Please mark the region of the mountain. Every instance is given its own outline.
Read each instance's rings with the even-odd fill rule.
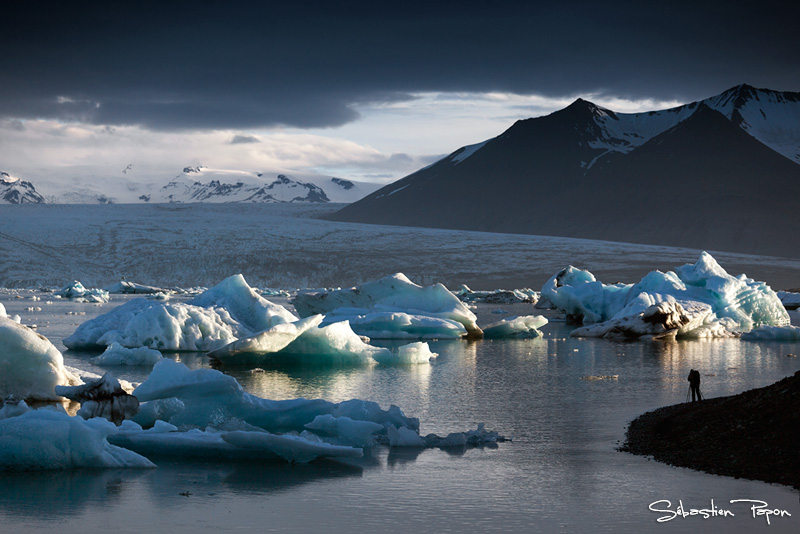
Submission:
[[[241,171],[228,171],[209,169],[203,166],[185,167],[180,175],[161,188],[148,194],[141,194],[140,200],[148,202],[216,202],[287,203],[307,203],[352,202],[377,189],[379,185],[363,184],[338,178],[316,177],[312,180],[298,179],[280,173],[273,178],[260,173],[252,173]]]
[[[12,176],[6,172],[0,172],[0,203],[10,204],[33,203],[45,203],[45,199],[39,194],[31,183]]]
[[[348,203],[356,201],[379,188],[378,184],[352,181],[334,177],[305,173],[290,176],[283,173],[261,173],[246,171],[212,169],[202,166],[189,166],[164,185],[165,180],[135,171],[132,164],[126,167],[120,175],[106,175],[86,174],[76,171],[76,175],[68,180],[61,179],[57,181],[46,176],[35,179],[42,194],[37,193],[31,182],[21,180],[4,173],[0,177],[0,202],[44,202],[58,204],[78,204],[198,202],[315,203]]]
[[[497,137],[456,151],[436,163],[387,186],[331,215],[334,220],[370,223],[574,237],[796,257],[800,257],[800,223],[794,215],[800,195],[800,93],[784,93],[741,85],[709,99],[666,110],[632,114],[617,113],[581,99],[551,115],[519,121]]]

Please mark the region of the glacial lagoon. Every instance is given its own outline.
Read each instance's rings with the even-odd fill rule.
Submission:
[[[492,446],[454,450],[375,447],[362,459],[315,461],[309,464],[207,462],[154,458],[157,470],[94,470],[0,474],[0,523],[7,532],[40,532],[56,528],[62,532],[228,532],[351,532],[355,530],[455,532],[796,532],[800,526],[799,492],[787,487],[708,474],[670,466],[618,451],[628,422],[645,411],[687,400],[689,368],[701,369],[703,393],[710,399],[768,385],[800,369],[800,344],[738,340],[621,342],[569,338],[570,327],[551,314],[542,338],[523,340],[435,341],[429,344],[439,355],[431,364],[402,367],[309,368],[225,369],[249,392],[268,399],[321,398],[336,402],[354,398],[376,401],[385,409],[394,404],[421,421],[420,434],[474,430],[480,422],[512,440]],[[46,299],[34,302],[2,294],[1,301],[10,315],[19,314],[25,324],[33,324],[65,354],[65,364],[94,374],[105,371],[88,362],[94,353],[68,352],[61,342],[77,325],[131,298],[120,296],[103,305]],[[479,325],[495,320],[498,307],[513,315],[536,313],[529,304],[478,305]],[[753,517],[751,503],[729,501],[743,499],[761,501],[792,516]],[[211,366],[204,353],[166,354],[194,369]],[[114,368],[117,377],[140,383],[150,371],[146,368]],[[681,502],[685,509],[728,510],[705,519],[698,515],[673,515]]]

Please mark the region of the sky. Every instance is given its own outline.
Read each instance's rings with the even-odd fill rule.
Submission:
[[[548,114],[581,97],[621,113],[662,109],[709,97],[741,83],[783,91],[800,91],[800,33],[796,29],[800,5],[792,2],[584,2],[432,2],[403,1],[185,2],[42,2],[31,0],[4,6],[0,90],[0,169],[23,178],[100,182],[127,172],[132,179],[166,182],[187,165],[254,171],[316,172],[351,179],[385,183],[404,176],[465,145],[480,142],[500,134],[516,120]]]

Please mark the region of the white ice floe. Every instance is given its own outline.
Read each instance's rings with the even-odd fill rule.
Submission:
[[[75,385],[80,383],[80,379],[64,366],[63,356],[53,344],[43,336],[26,327],[6,317],[0,317],[0,399],[12,394],[19,399],[54,400],[62,400],[55,392],[55,385]]]
[[[784,326],[789,324],[789,316],[775,293],[764,283],[753,280],[743,275],[736,277],[729,275],[708,253],[704,252],[696,263],[676,268],[674,272],[653,271],[635,285],[623,284],[605,285],[597,281],[591,273],[570,266],[551,278],[542,288],[542,295],[571,318],[586,325],[641,315],[650,307],[662,303],[678,303],[690,320],[678,330],[678,336],[695,337],[710,337],[730,335],[732,331],[747,331],[762,325]]]
[[[141,347],[130,349],[124,347],[118,343],[114,342],[99,356],[92,358],[92,363],[102,366],[151,366],[158,362],[162,357],[161,353],[157,350]]]
[[[250,336],[279,324],[296,321],[296,317],[283,307],[269,302],[248,286],[242,275],[234,275],[187,302],[163,302],[142,298],[133,300],[81,325],[72,335],[64,339],[64,344],[71,349],[93,348],[111,345],[115,342],[126,348],[145,347],[160,350],[189,351],[208,351],[221,347],[241,338]]]
[[[530,315],[528,316],[515,316],[506,318],[500,321],[484,327],[484,337],[488,339],[493,338],[530,338],[541,337],[542,333],[539,329],[548,323],[547,317]]]
[[[458,323],[463,326],[467,336],[479,337],[483,334],[476,322],[476,317],[457,297],[441,284],[423,287],[413,283],[402,272],[374,281],[368,282],[353,288],[321,292],[311,292],[299,293],[292,302],[300,315],[304,317],[316,314],[324,314],[330,317],[337,317],[341,320],[350,320],[353,328],[358,334],[362,334],[360,328],[363,324],[366,330],[376,331],[376,324],[392,328],[385,333],[394,332],[394,337],[407,338],[416,335],[418,339],[427,335],[425,331],[420,335],[412,333],[414,329],[422,326],[423,320],[400,316],[392,321],[387,321],[385,315],[373,318],[368,316],[373,313],[395,313],[427,318],[433,318]],[[359,316],[359,320],[354,320],[354,316]]]

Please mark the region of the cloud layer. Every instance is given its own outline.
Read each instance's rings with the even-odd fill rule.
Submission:
[[[467,2],[441,4],[426,2],[309,2],[245,4],[208,2],[16,2],[4,9],[4,52],[0,56],[0,69],[6,81],[0,85],[0,117],[11,119],[51,119],[101,125],[135,125],[152,130],[246,130],[284,126],[300,128],[337,127],[359,119],[359,107],[404,103],[420,93],[447,92],[510,93],[559,97],[588,93],[633,99],[692,100],[712,95],[740,82],[787,91],[800,88],[796,54],[800,47],[800,33],[796,29],[800,5],[783,2],[735,3],[684,2],[652,3],[615,0],[607,2]],[[244,135],[236,142],[248,145]]]

